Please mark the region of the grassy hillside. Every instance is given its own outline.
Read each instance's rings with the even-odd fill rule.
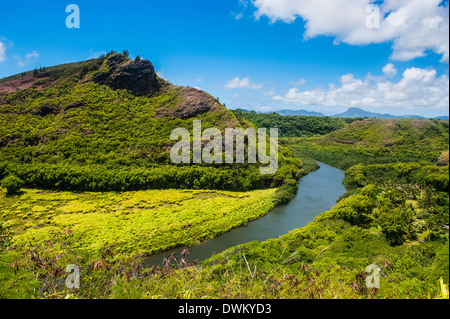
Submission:
[[[368,164],[426,161],[435,165],[444,151],[448,151],[449,135],[449,121],[421,119],[366,119],[354,122],[343,128],[323,136],[308,138],[297,138],[283,139],[282,144],[294,148],[298,153],[310,156],[316,159],[343,169],[347,169],[359,163]]]
[[[205,92],[186,87],[174,86],[157,76],[150,62],[145,60],[134,61],[112,51],[108,56],[84,62],[52,67],[36,71],[34,75],[25,74],[4,79],[0,84],[0,179],[13,174],[24,180],[27,187],[65,190],[114,191],[156,188],[197,188],[243,190],[280,186],[284,180],[296,180],[302,164],[286,151],[281,152],[280,165],[285,167],[275,176],[260,176],[257,165],[173,165],[170,159],[170,147],[176,143],[170,140],[171,131],[176,128],[187,128],[192,134],[193,120],[201,120],[203,129],[216,127],[223,131],[227,127],[242,127],[234,114],[225,108],[214,98]]]

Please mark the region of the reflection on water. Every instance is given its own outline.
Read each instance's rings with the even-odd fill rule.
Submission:
[[[346,192],[345,188],[342,184],[344,173],[343,171],[320,162],[320,169],[305,176],[300,179],[298,192],[295,198],[287,204],[276,207],[268,214],[254,221],[250,222],[247,226],[234,229],[227,233],[196,246],[189,248],[191,254],[189,259],[192,261],[197,260],[201,261],[234,246],[257,240],[258,241],[264,241],[268,239],[275,238],[287,233],[293,229],[299,228],[305,226],[321,213],[329,210],[335,205],[338,198]],[[175,252],[179,255],[183,248],[179,248],[155,255],[144,259],[144,264],[148,266],[161,264],[165,258]]]

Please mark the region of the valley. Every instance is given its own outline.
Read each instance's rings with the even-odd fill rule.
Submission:
[[[412,119],[337,118],[248,113],[228,110],[215,98],[201,90],[173,85],[157,75],[150,61],[131,58],[113,51],[96,59],[46,68],[32,75],[27,73],[0,80],[0,298],[160,299],[195,298],[251,299],[268,298],[290,299],[411,298],[441,298],[441,282],[448,285],[448,173],[449,122],[444,120]],[[260,165],[249,160],[250,142],[243,143],[246,161],[191,162],[173,162],[169,154],[176,141],[171,139],[171,132],[179,128],[193,137],[196,121],[201,121],[203,128],[217,128],[221,134],[228,129],[279,129],[278,170],[269,174],[260,174]],[[74,263],[81,269],[82,286],[74,291],[64,286],[65,268]],[[380,289],[367,289],[365,268],[371,264],[380,267],[382,273]],[[269,139],[259,139],[258,144],[270,145]],[[195,159],[194,148],[189,147],[188,156]],[[143,258],[160,258],[146,265]]]

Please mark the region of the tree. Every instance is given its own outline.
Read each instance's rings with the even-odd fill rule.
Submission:
[[[11,196],[19,193],[24,183],[24,181],[14,175],[11,175],[2,180],[1,185],[2,188],[6,189],[6,196]]]
[[[401,245],[405,242],[408,237],[411,237],[413,232],[412,227],[414,219],[414,212],[412,207],[391,208],[387,206],[382,206],[384,207],[380,207],[375,215],[374,224],[380,226],[382,231],[385,235],[388,242],[393,246]]]
[[[137,55],[135,59],[135,61],[141,61],[142,59],[140,55]]]
[[[129,52],[126,48],[124,51],[123,49],[123,55],[126,55],[124,56],[129,57]]]

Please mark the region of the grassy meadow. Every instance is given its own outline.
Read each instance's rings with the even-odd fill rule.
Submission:
[[[120,255],[139,256],[149,255],[175,247],[186,245],[194,245],[240,226],[269,212],[274,206],[274,196],[277,189],[271,189],[242,192],[192,190],[153,190],[129,192],[83,193],[45,191],[33,189],[24,189],[20,195],[0,199],[0,218],[5,221],[3,226],[11,228],[15,235],[12,244],[17,245],[25,245],[29,243],[41,243],[53,237],[70,235],[76,243],[76,247],[93,255],[99,254],[108,247]]]

